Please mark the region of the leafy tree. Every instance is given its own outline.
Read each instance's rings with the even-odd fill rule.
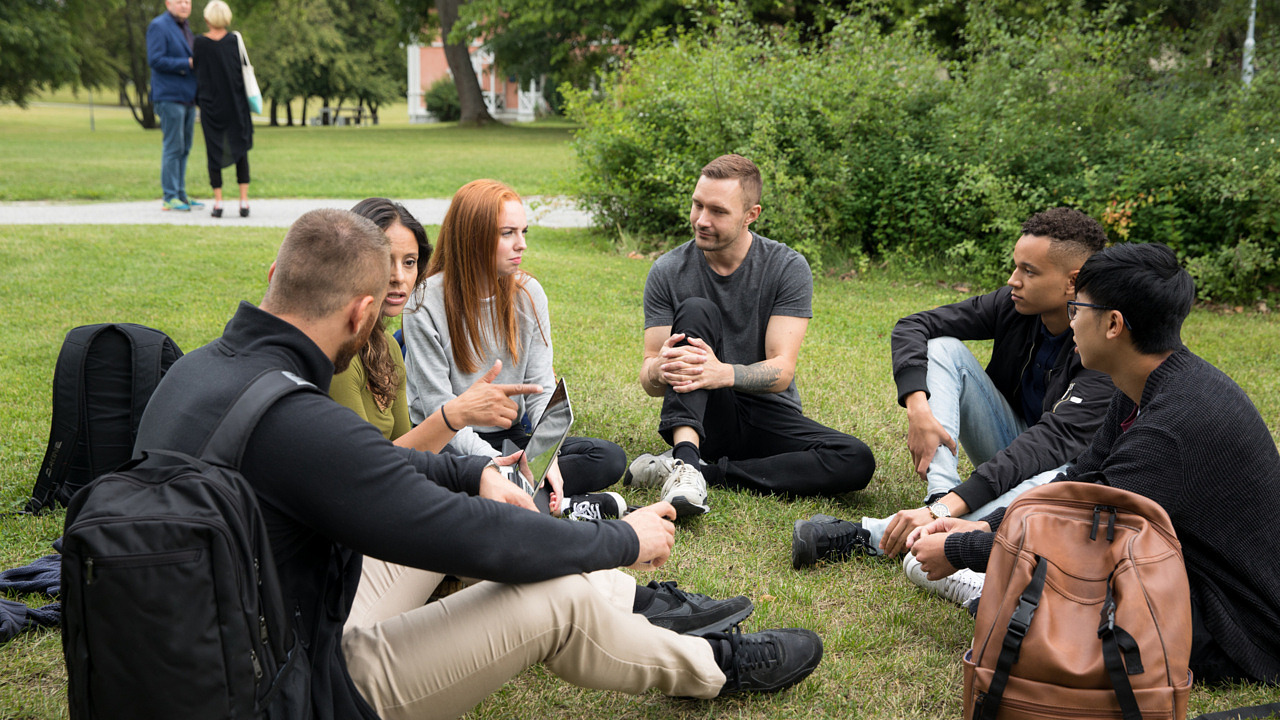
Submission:
[[[304,98],[302,114],[305,123],[307,98],[318,97],[324,107],[350,101],[369,107],[375,118],[379,105],[403,95],[405,70],[396,11],[386,0],[281,0],[272,3],[260,2],[253,4],[242,26],[264,96],[271,104],[271,124],[279,124],[277,112],[280,104],[288,108],[288,124],[293,125],[291,99]]]
[[[822,0],[618,0],[471,0],[462,8],[460,21],[470,39],[483,38],[503,71],[517,76],[522,81],[551,79],[553,85],[566,81],[575,87],[586,87],[602,71],[612,68],[624,58],[629,47],[657,33],[674,40],[678,30],[715,29],[724,15],[760,26],[793,26],[801,40],[808,43],[821,36],[830,12]]]
[[[444,44],[446,60],[458,91],[461,112],[460,123],[471,125],[482,125],[494,122],[485,105],[477,76],[472,66],[468,47],[469,41],[465,20],[459,26],[460,10],[464,0],[396,0],[403,27],[413,37],[438,29]]]
[[[29,96],[38,88],[44,86],[56,86],[74,81],[78,77],[77,65],[78,57],[69,27],[57,3],[52,0],[6,0],[0,8],[0,101],[12,101],[25,108]]]
[[[353,65],[358,79],[343,96],[368,107],[376,124],[378,108],[382,104],[405,96],[407,69],[396,9],[386,0],[348,0],[348,9],[343,27],[348,48],[353,57]]]
[[[163,0],[67,0],[64,4],[68,25],[74,41],[79,84],[93,89],[108,87],[118,91],[121,103],[129,106],[136,121],[145,129],[159,127],[150,96],[150,70],[146,54],[146,30],[150,21],[165,10]]]

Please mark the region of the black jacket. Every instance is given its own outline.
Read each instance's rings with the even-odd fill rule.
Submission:
[[[377,718],[348,676],[339,640],[360,578],[361,554],[431,571],[513,583],[527,582],[632,564],[639,554],[638,538],[628,525],[617,521],[570,523],[511,506],[474,497],[486,458],[439,456],[396,447],[352,411],[317,393],[294,393],[282,399],[265,413],[247,444],[240,470],[258,494],[287,605],[300,612],[300,633],[313,664],[312,696],[316,719]],[[262,370],[282,367],[328,391],[334,365],[308,337],[291,324],[243,302],[220,338],[184,356],[170,368],[150,401],[142,419],[135,450],[166,449],[195,453],[236,394]]]
[[[987,462],[976,468],[967,480],[953,490],[974,510],[1002,495],[1026,479],[1075,459],[1088,445],[1103,418],[1115,387],[1107,375],[1084,368],[1075,349],[1074,337],[1068,337],[1047,376],[1042,418]],[[899,404],[905,405],[905,397],[914,391],[927,391],[927,340],[938,337],[952,337],[962,340],[995,340],[986,373],[1013,409],[1021,407],[1021,382],[1042,339],[1040,316],[1018,314],[1010,297],[1011,288],[1005,287],[993,292],[905,317],[896,324],[891,339],[893,366]]]

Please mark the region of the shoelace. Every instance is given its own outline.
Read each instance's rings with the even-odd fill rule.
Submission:
[[[681,461],[676,461],[677,464],[675,470],[678,474],[675,482],[672,488],[689,488],[697,490],[701,490],[699,481],[700,475],[700,471],[695,467],[686,464]]]
[[[574,519],[587,520],[597,520],[604,519],[599,505],[588,500],[583,500],[573,504],[571,515]]]
[[[735,624],[728,634],[728,637],[732,651],[732,667],[735,684],[740,685],[743,674],[759,669],[779,664],[781,659],[777,644],[773,640],[762,637],[744,638],[741,627]]]
[[[983,588],[985,577],[972,572],[961,570],[944,579],[943,595],[949,599],[959,603],[968,602],[976,594],[980,594]]]
[[[678,588],[676,581],[665,581],[658,584],[655,590],[664,590],[671,595],[679,600],[683,603],[688,603],[697,600],[706,600],[709,596],[695,593],[688,593]]]
[[[865,551],[871,548],[868,541],[861,532],[855,530],[846,534],[832,537],[830,537],[831,546],[833,552],[843,557],[851,556],[856,551]]]

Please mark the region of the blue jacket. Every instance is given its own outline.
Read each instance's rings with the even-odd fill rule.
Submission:
[[[190,63],[192,51],[175,17],[167,11],[154,18],[149,24],[146,36],[148,63],[151,68],[151,97],[153,103],[167,101],[191,104],[195,102],[197,86],[195,75]]]

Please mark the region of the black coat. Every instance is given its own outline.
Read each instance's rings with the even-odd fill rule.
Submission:
[[[253,147],[253,127],[242,72],[236,35],[229,32],[221,39],[216,41],[202,35],[195,38],[193,56],[197,85],[197,100],[210,166],[225,167],[233,164]]]

